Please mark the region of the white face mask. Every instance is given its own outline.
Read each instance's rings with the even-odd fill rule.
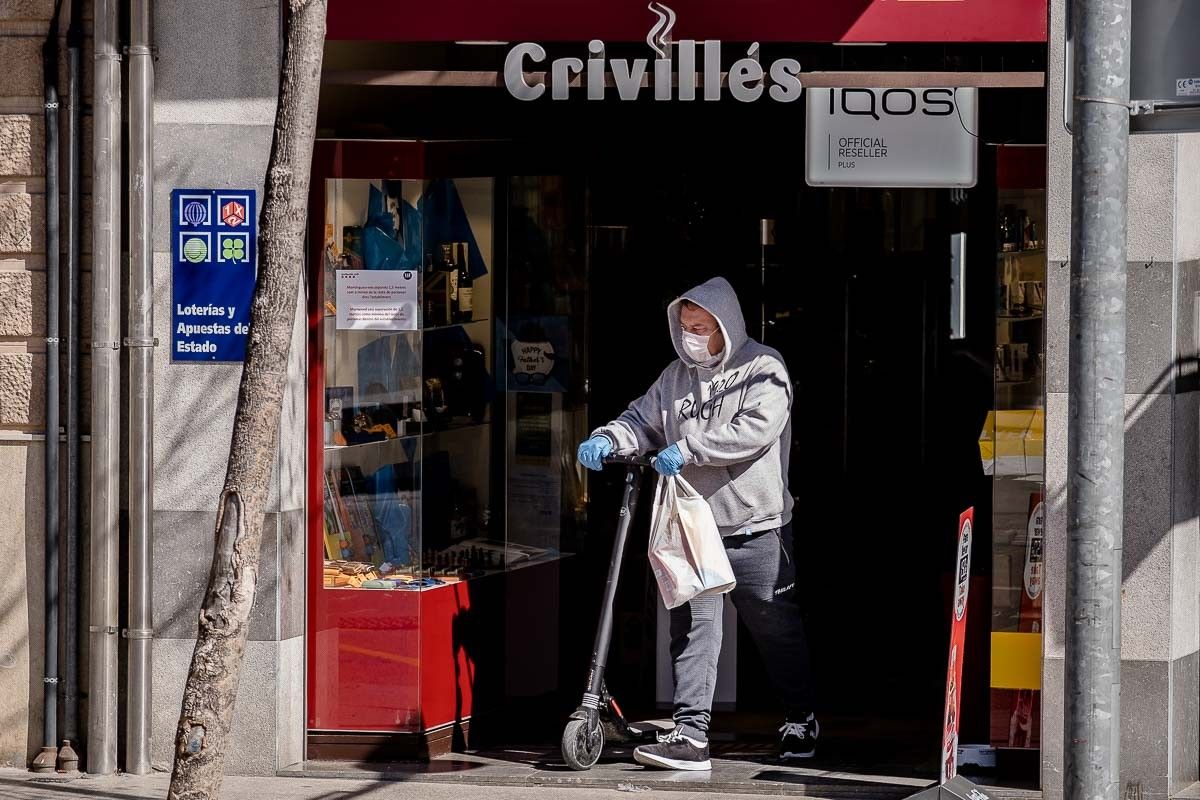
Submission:
[[[719,354],[713,356],[709,351],[709,343],[712,335],[703,336],[684,331],[682,335],[682,342],[684,350],[691,359],[700,365],[709,366],[718,360]]]

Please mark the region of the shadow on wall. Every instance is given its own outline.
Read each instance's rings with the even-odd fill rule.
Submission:
[[[1191,425],[1179,425],[1181,417],[1177,410],[1189,397],[1200,401],[1200,356],[1178,357],[1125,412],[1125,451],[1123,551],[1122,580],[1127,581],[1151,555],[1175,525],[1196,519],[1200,514],[1197,492],[1176,492],[1175,486],[1194,485],[1200,477],[1200,430],[1195,419]],[[1061,520],[1059,530],[1066,531],[1067,499],[1066,430],[1046,433],[1063,439],[1064,460],[1057,475],[1047,475],[1048,519]],[[1176,430],[1184,435],[1173,436]]]
[[[43,666],[42,642],[40,637],[30,643],[28,633],[43,629],[43,620],[33,618],[40,606],[42,576],[40,548],[26,537],[26,558],[29,566],[33,566],[32,558],[37,557],[37,569],[26,574],[26,586],[19,588],[14,585],[7,588],[0,612],[0,629],[11,632],[0,650],[0,681],[9,697],[0,716],[0,730],[14,732],[25,731],[24,743],[19,743],[20,733],[12,737],[0,754],[0,766],[24,767],[39,751],[42,737],[41,712],[41,678]],[[21,693],[17,684],[25,678],[27,692]],[[25,761],[19,760],[23,749]]]
[[[281,28],[280,7],[272,3],[247,4],[240,9],[243,24],[229,28],[223,24],[225,9],[217,0],[203,0],[187,6],[170,2],[156,15],[154,44],[165,51],[169,49],[174,56],[156,65],[156,102],[235,101],[227,104],[236,109],[236,100],[268,99],[272,108],[277,94]],[[213,21],[210,25],[199,21],[206,19]],[[214,13],[206,17],[205,8]]]
[[[28,676],[28,698],[25,710],[15,703],[7,708],[9,718],[0,720],[4,730],[26,730],[26,763],[30,763],[40,750],[44,733],[43,712],[45,569],[44,492],[44,447],[26,447],[24,537],[25,555],[25,595],[14,593],[6,602],[2,628],[8,630],[22,630],[17,617],[25,615],[23,641],[14,641],[8,651],[0,654],[0,668],[19,670],[23,650],[27,654]]]
[[[171,364],[169,352],[156,359],[155,486],[155,525],[177,527],[181,519],[195,538],[181,536],[179,531],[155,530],[156,559],[169,559],[173,569],[155,577],[155,628],[163,638],[195,638],[197,630],[196,618],[210,572],[216,512],[228,464],[234,416],[242,370],[240,364]],[[296,438],[275,446],[266,512],[273,513],[280,507],[303,508],[305,445],[302,434],[306,410],[303,331],[306,320],[298,310],[278,435]],[[271,607],[295,564],[284,562],[284,543],[273,522],[264,532],[262,552],[264,560],[256,589],[253,619],[275,618]],[[170,342],[170,281],[165,273],[156,283],[156,308],[166,310],[165,320],[157,324],[160,341]]]
[[[44,733],[43,714],[45,603],[44,461],[41,443],[24,443],[6,448],[12,467],[3,477],[18,497],[8,497],[10,518],[23,524],[0,530],[0,562],[5,562],[4,579],[0,584],[0,766],[26,767],[40,750]],[[78,636],[79,676],[87,677],[87,645],[86,622],[88,587],[88,513],[90,498],[88,479],[90,472],[88,444],[82,444],[80,456],[80,613]],[[86,725],[86,684],[81,679],[79,721]],[[65,528],[66,488],[64,479],[60,510]],[[65,622],[65,597],[60,600],[60,633]],[[66,559],[65,542],[61,541],[61,559]],[[59,700],[60,716],[65,705]],[[65,464],[65,446],[61,454]]]

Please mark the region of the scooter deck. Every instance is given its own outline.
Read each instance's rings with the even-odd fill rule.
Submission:
[[[668,720],[648,720],[629,723],[628,727],[631,735],[641,738],[648,737],[652,739],[660,733],[664,733],[673,729],[674,725],[672,721]]]

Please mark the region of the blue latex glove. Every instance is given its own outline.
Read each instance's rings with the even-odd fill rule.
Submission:
[[[577,452],[578,461],[589,470],[600,471],[603,467],[603,459],[613,452],[613,444],[606,436],[596,435],[581,443]]]
[[[677,444],[673,444],[662,451],[653,459],[653,467],[660,475],[667,476],[673,476],[679,474],[685,462],[684,457]]]

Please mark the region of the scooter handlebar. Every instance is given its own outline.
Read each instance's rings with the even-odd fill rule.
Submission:
[[[610,454],[603,459],[605,464],[620,464],[630,466],[651,466],[651,458],[645,456],[629,455]]]

